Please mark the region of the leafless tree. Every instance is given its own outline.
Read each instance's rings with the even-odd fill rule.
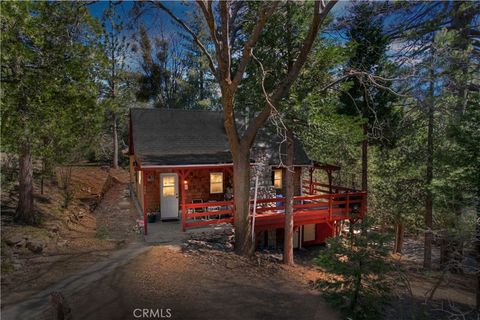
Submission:
[[[268,94],[269,98],[264,107],[249,123],[244,133],[240,135],[235,118],[234,101],[237,90],[242,81],[247,67],[252,57],[253,50],[262,33],[267,22],[278,6],[278,2],[272,1],[263,2],[258,12],[257,19],[250,34],[237,56],[232,49],[239,31],[231,26],[238,25],[235,20],[242,16],[235,2],[229,1],[219,1],[216,11],[213,7],[213,1],[198,0],[197,4],[203,14],[209,30],[211,43],[205,45],[188,25],[183,21],[171,10],[161,2],[151,3],[165,12],[191,36],[208,60],[210,68],[220,86],[221,98],[225,121],[225,127],[232,155],[235,174],[234,190],[235,208],[235,228],[236,232],[235,247],[237,253],[247,255],[253,253],[254,247],[250,237],[249,208],[250,152],[257,133],[272,113],[271,104],[275,105],[287,95],[290,88],[297,78],[306,61],[321,25],[337,1],[314,1],[312,16],[308,32],[303,40],[294,63],[287,74],[279,83],[272,92]],[[213,55],[207,48],[213,47]],[[233,60],[237,69],[233,70]]]

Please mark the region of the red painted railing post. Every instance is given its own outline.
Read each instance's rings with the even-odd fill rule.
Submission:
[[[329,194],[329,221],[332,221],[332,213],[333,199],[334,194],[333,196],[333,194]]]

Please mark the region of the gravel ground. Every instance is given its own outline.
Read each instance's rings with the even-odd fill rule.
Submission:
[[[96,282],[72,296],[66,298],[71,308],[74,319],[134,319],[135,309],[161,310],[165,316],[168,308],[172,319],[325,319],[340,319],[337,313],[327,306],[317,292],[309,290],[292,275],[291,269],[285,269],[280,264],[266,261],[260,264],[256,259],[246,259],[231,253],[213,250],[183,251],[179,246],[152,246],[148,251]],[[152,319],[158,317],[146,317]]]

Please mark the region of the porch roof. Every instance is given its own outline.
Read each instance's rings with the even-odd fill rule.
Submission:
[[[232,158],[224,126],[223,112],[213,111],[173,109],[131,108],[130,154],[135,154],[142,166],[174,166],[220,164],[232,164]],[[253,147],[251,162],[259,161],[257,154],[261,154],[262,158],[271,165],[277,165],[281,162],[279,153],[285,153],[285,144],[281,138],[266,128],[260,131]],[[294,165],[310,165],[311,161],[306,154],[300,141],[296,140],[295,146]],[[239,131],[243,130],[241,123]]]

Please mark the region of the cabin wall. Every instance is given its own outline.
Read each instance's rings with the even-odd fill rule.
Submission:
[[[188,190],[186,190],[186,203],[192,203],[192,200],[197,199],[201,199],[205,202],[212,201],[224,201],[225,199],[224,194],[228,185],[233,186],[233,180],[230,174],[220,169],[209,169],[211,170],[192,171],[187,175]],[[224,176],[223,181],[223,189],[224,193],[216,194],[210,194],[210,172],[223,172]]]
[[[294,248],[299,248],[300,242],[302,247],[306,247],[325,243],[327,239],[334,236],[334,230],[326,223],[319,223],[317,224],[309,224],[294,228]],[[275,229],[271,229],[265,230],[257,234],[256,242],[257,248],[264,249],[266,248],[273,249],[283,248],[284,242],[284,228],[279,228]]]
[[[134,186],[135,180],[135,171],[134,166],[135,156],[133,155],[129,155],[129,171],[130,181],[132,184],[132,186],[136,188],[135,184]],[[135,190],[136,192],[136,189]]]
[[[294,170],[294,196],[300,196],[301,194],[301,189],[302,171],[302,167],[295,167]],[[282,168],[282,187],[280,191],[281,194],[284,195],[286,194],[286,168]]]
[[[224,201],[224,194],[228,185],[232,185],[233,178],[229,173],[222,168],[218,169],[199,169],[191,170],[186,177],[188,188],[185,192],[186,197],[185,202],[190,203],[195,199],[201,199],[205,202],[212,201]],[[161,212],[160,189],[160,175],[163,173],[177,173],[178,175],[178,182],[179,208],[181,211],[182,196],[181,187],[185,185],[178,173],[172,169],[158,169],[146,175],[146,189],[147,211],[152,212]],[[224,176],[223,183],[223,187],[224,193],[216,194],[210,194],[210,172],[223,172]]]
[[[143,186],[144,176],[143,171],[137,171],[136,174],[135,188],[137,197],[138,200],[142,209],[144,208],[144,190]]]
[[[306,238],[304,232],[304,236],[303,238],[304,240],[303,245],[306,246],[321,244],[325,243],[327,239],[334,236],[334,229],[327,223],[319,223],[315,225],[308,225],[304,226],[304,229],[310,227],[309,230],[313,238],[311,237]]]
[[[143,172],[141,171],[135,171],[135,167],[134,164],[135,160],[136,160],[134,155],[130,155],[129,158],[129,169],[130,181],[132,188],[133,191],[142,209],[143,209],[143,204],[144,200],[143,193]]]
[[[273,182],[273,171],[278,167],[270,166],[257,166],[252,169],[251,176],[251,190],[250,195],[252,199],[254,195],[255,178],[257,174],[259,178],[258,191],[258,198],[270,198],[274,197],[279,194],[285,196],[286,192],[286,168],[282,168],[282,189],[275,189]],[[294,196],[300,196],[302,193],[301,180],[302,182],[303,167],[294,167]]]

